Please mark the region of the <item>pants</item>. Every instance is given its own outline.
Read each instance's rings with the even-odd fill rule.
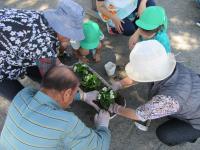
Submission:
[[[0,81],[0,96],[4,97],[11,101],[15,96],[18,92],[24,88],[22,84],[17,80],[4,79],[1,83]],[[28,67],[27,70],[27,76],[31,78],[32,80],[37,82],[41,82],[42,77],[41,77],[38,67],[34,67],[36,66],[32,67]]]
[[[158,127],[156,131],[157,136],[160,141],[169,146],[172,146],[187,142],[191,142],[194,143],[200,136],[200,130],[198,130],[194,128],[189,124],[185,122],[178,119],[171,119]]]
[[[132,35],[137,29],[137,27],[134,20],[132,23],[132,21],[127,18],[129,17],[127,17],[123,19],[124,23],[122,23],[122,26],[124,30],[123,31],[123,35],[128,36]],[[146,6],[147,4],[147,7],[151,6],[155,6],[156,5],[154,0],[148,0]],[[138,0],[138,4],[136,10],[134,10],[133,14],[137,13],[141,0]],[[111,31],[118,34],[118,32],[115,28],[110,28],[113,30]],[[135,20],[138,19],[137,17]]]

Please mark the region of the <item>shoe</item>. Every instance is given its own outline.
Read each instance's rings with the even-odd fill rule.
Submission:
[[[196,24],[199,28],[200,26],[200,22],[199,20]]]
[[[135,124],[137,128],[143,131],[148,131],[148,127],[150,126],[151,120],[148,120],[144,122],[140,121],[135,121]]]
[[[117,34],[113,32],[111,28],[108,24],[107,22],[106,24],[108,33],[111,35],[115,35]]]

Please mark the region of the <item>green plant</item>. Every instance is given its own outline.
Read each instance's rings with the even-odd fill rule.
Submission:
[[[94,74],[88,73],[90,74],[88,74],[85,76],[83,78],[81,82],[81,85],[87,89],[90,90],[96,90],[101,84],[101,82],[99,78]]]
[[[89,72],[88,73],[88,68],[85,64],[79,63],[78,63],[74,65],[73,70],[73,71],[79,75],[84,76],[88,74]]]
[[[102,88],[99,92],[99,96],[98,94],[97,101],[98,99],[102,107],[106,110],[108,110],[108,109],[110,105],[111,104],[115,103],[115,99],[117,96],[116,92],[115,92],[112,90],[106,87]]]

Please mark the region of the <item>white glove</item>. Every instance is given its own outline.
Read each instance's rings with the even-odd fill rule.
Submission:
[[[99,127],[100,126],[108,128],[109,124],[110,116],[109,112],[108,112],[104,110],[100,110],[99,114],[96,114],[94,120],[96,126]]]
[[[118,114],[119,112],[119,110],[122,106],[119,105],[115,103],[116,104],[111,104],[108,110],[110,113],[114,113]]]
[[[98,112],[100,109],[100,108],[93,102],[98,100],[96,100],[99,93],[98,91],[90,91],[92,92],[83,93],[83,101],[95,108]]]
[[[119,81],[115,81],[114,83],[113,81],[111,86],[114,91],[116,91],[120,89],[122,89],[122,85]]]

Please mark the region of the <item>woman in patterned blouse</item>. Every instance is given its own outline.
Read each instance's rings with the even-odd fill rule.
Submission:
[[[142,82],[151,84],[149,91],[149,101],[145,104],[139,107],[135,110],[131,108],[125,108],[119,105],[115,104],[110,106],[109,110],[120,115],[131,119],[137,121],[136,126],[143,130],[148,129],[143,126],[146,121],[163,117],[170,116],[170,120],[166,122],[158,127],[156,133],[158,138],[164,143],[171,146],[186,142],[193,142],[200,137],[200,79],[199,75],[195,73],[191,70],[185,67],[181,64],[176,62],[175,57],[171,54],[167,54],[164,47],[160,43],[155,40],[150,40],[137,43],[135,47],[132,51],[130,55],[130,61],[127,65],[125,69],[128,77],[118,82],[114,82],[112,86],[114,90],[120,89],[128,85],[132,85],[137,82]]]
[[[47,10],[43,12],[39,12],[30,10],[10,9],[4,9],[0,10],[0,95],[5,97],[11,99],[15,96],[17,92],[21,90],[23,87],[17,80],[19,77],[24,75],[25,73],[33,79],[40,80],[42,75],[53,65],[61,63],[57,57],[57,50],[61,48],[65,48],[67,46],[70,39],[76,40],[80,40],[84,39],[82,28],[83,15],[84,15],[82,7],[76,3],[70,0],[61,0],[58,4],[57,9]]]

